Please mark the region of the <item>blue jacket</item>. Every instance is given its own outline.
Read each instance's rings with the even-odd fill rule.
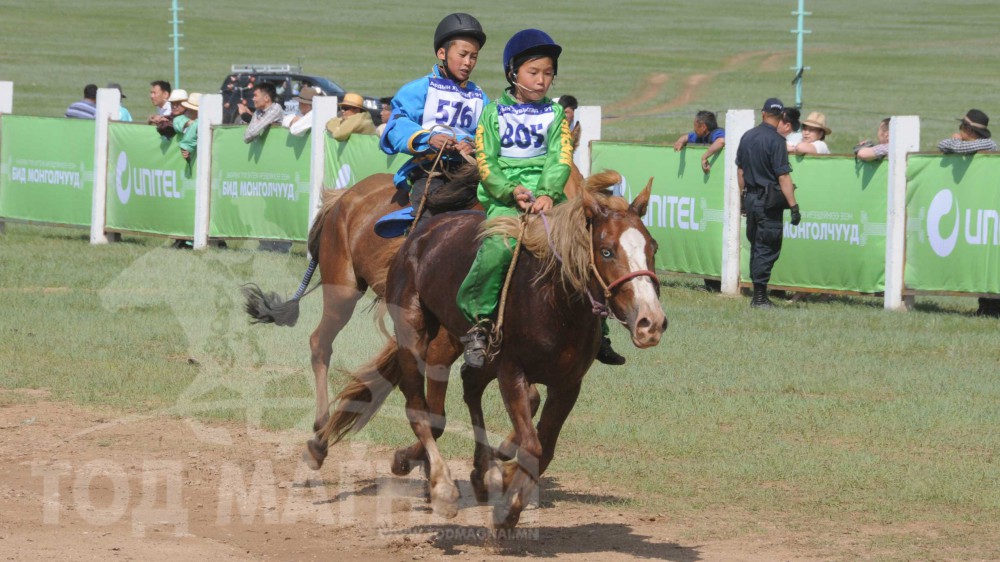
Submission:
[[[392,114],[380,140],[380,148],[387,154],[406,153],[414,156],[395,173],[394,182],[398,189],[409,189],[408,177],[411,172],[422,163],[432,160],[437,156],[428,143],[435,126],[447,126],[454,130],[459,140],[475,141],[475,130],[483,109],[489,102],[488,96],[474,83],[468,80],[463,86],[441,75],[438,67],[434,66],[428,75],[404,85],[392,100]],[[430,100],[434,114],[425,115]],[[459,159],[444,155],[443,159]],[[449,132],[442,127],[439,132]]]

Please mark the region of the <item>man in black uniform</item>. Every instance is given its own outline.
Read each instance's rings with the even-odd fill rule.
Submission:
[[[790,174],[791,170],[785,140],[776,130],[784,108],[782,102],[774,97],[766,101],[762,110],[762,123],[744,134],[741,139],[737,153],[738,183],[742,193],[743,206],[747,219],[747,237],[751,244],[750,268],[753,291],[752,308],[769,308],[773,306],[767,295],[767,287],[773,266],[780,254],[783,234],[783,212],[785,208],[791,208],[791,224],[798,225],[801,219]]]

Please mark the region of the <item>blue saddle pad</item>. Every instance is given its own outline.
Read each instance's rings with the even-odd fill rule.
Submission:
[[[402,236],[411,225],[415,217],[415,211],[411,205],[402,209],[395,211],[384,216],[377,221],[374,228],[377,235],[384,238],[393,238]]]

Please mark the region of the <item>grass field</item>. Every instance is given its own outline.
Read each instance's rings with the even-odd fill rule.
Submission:
[[[620,327],[612,334],[630,362],[626,368],[595,367],[588,375],[581,398],[563,433],[551,472],[617,491],[604,501],[696,521],[710,513],[739,511],[760,522],[800,532],[803,548],[821,548],[815,530],[879,529],[877,549],[913,560],[957,550],[970,558],[996,559],[1000,508],[1000,433],[1000,340],[996,321],[971,317],[975,299],[920,299],[916,310],[907,314],[883,312],[879,299],[844,298],[822,303],[785,304],[769,314],[749,310],[746,299],[707,294],[688,278],[667,277],[661,299],[672,323],[661,346],[642,352],[631,347]],[[297,327],[249,326],[242,312],[238,285],[251,280],[280,292],[291,292],[303,271],[304,257],[236,250],[199,253],[166,250],[157,239],[133,238],[107,246],[89,246],[85,232],[11,224],[0,241],[0,388],[51,388],[54,398],[136,412],[241,420],[268,428],[298,427],[305,437],[312,420],[313,397],[307,338],[319,318],[319,296],[307,298]],[[335,344],[334,389],[341,384],[337,373],[358,366],[382,344],[368,314],[358,314]],[[396,392],[378,418],[356,438],[399,447],[413,441]],[[471,453],[468,418],[455,382],[449,401],[449,432],[440,440],[445,455],[467,459]],[[488,427],[499,436],[510,428],[494,387],[486,398]],[[751,531],[708,516],[709,532],[728,537]]]
[[[553,94],[573,93],[585,104],[604,105],[604,139],[666,142],[689,130],[694,111],[756,108],[773,94],[794,103],[791,67],[794,63],[793,0],[756,3],[731,0],[703,2],[623,1],[531,2],[524,0],[457,5],[448,2],[336,3],[308,0],[285,5],[228,0],[194,3],[183,1],[181,85],[190,91],[216,92],[231,63],[260,62],[300,63],[307,72],[330,77],[347,88],[372,95],[391,95],[401,85],[427,71],[434,62],[429,45],[434,26],[444,14],[461,9],[476,14],[490,35],[474,77],[492,97],[504,86],[499,67],[503,44],[515,30],[533,26],[548,30],[565,48]],[[989,31],[1000,26],[1000,11],[989,1],[943,3],[930,0],[808,2],[806,61],[804,111],[826,111],[833,134],[829,139],[834,152],[847,152],[859,138],[873,137],[878,120],[887,115],[921,115],[924,149],[955,131],[955,120],[972,106],[1000,116],[1000,83],[992,69],[1000,57],[1000,44]],[[70,2],[66,0],[0,0],[0,79],[15,82],[15,113],[60,116],[68,104],[78,99],[85,83],[121,82],[128,97],[126,105],[139,119],[152,111],[146,96],[149,80],[173,77],[168,2],[105,0]]]

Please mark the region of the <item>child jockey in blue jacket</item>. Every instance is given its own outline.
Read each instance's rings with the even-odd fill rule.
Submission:
[[[445,151],[438,165],[450,169],[465,163],[464,155],[475,155],[475,130],[482,110],[490,102],[485,93],[468,78],[476,65],[479,52],[487,39],[479,22],[473,16],[462,13],[452,13],[440,21],[434,36],[434,49],[439,62],[428,75],[404,85],[392,100],[392,114],[380,140],[380,148],[387,154],[406,153],[414,156],[395,173],[394,182],[397,188],[410,191],[410,203],[417,210],[427,190],[427,174],[439,151]]]

